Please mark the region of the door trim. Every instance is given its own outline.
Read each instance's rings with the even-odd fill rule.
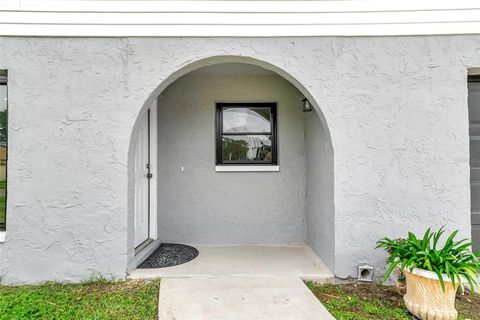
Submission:
[[[158,121],[157,120],[157,100],[156,98],[149,109],[150,111],[149,117],[150,121],[149,138],[149,150],[150,172],[152,175],[149,185],[149,239],[154,240],[158,239],[157,228],[157,179],[158,173],[157,166],[158,168],[157,128]]]
[[[149,173],[152,175],[148,182],[148,238],[140,244],[134,248],[134,255],[136,256],[150,246],[150,244],[158,239],[157,228],[157,176],[158,172],[157,167],[157,117],[157,101],[155,100],[150,107],[146,110],[144,112],[148,113],[147,122],[148,120],[148,144],[149,148],[148,153],[148,161],[150,165]]]

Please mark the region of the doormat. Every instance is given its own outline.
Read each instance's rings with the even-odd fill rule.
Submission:
[[[179,244],[163,243],[143,262],[142,262],[138,268],[161,268],[174,266],[182,264],[192,260],[198,256],[199,252],[196,248],[187,245]]]

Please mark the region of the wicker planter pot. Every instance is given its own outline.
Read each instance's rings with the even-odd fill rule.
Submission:
[[[458,287],[457,283],[454,289],[449,278],[444,274],[445,292],[443,292],[438,276],[432,272],[420,269],[413,269],[411,273],[405,269],[404,273],[406,277],[407,291],[404,297],[404,301],[408,310],[417,317],[424,320],[454,320],[458,318],[458,313],[455,308],[455,298]]]

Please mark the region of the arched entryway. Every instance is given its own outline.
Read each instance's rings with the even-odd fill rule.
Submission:
[[[130,207],[129,246],[132,251],[130,265],[132,269],[161,242],[177,242],[205,245],[271,245],[275,246],[308,245],[333,272],[334,264],[333,150],[328,128],[319,106],[302,84],[279,68],[265,62],[245,57],[220,56],[195,62],[174,73],[155,90],[146,102],[137,120],[132,135],[129,166]],[[312,105],[312,111],[304,110],[304,98]],[[231,133],[224,127],[230,125]],[[137,214],[143,210],[144,216]]]

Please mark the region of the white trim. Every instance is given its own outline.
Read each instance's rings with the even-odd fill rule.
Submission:
[[[174,37],[197,36],[203,37],[220,36],[248,37],[253,36],[372,36],[395,35],[458,34],[480,34],[480,0],[406,0],[402,1],[388,0],[311,0],[305,1],[283,0],[256,1],[234,0],[179,0],[175,1],[157,0],[140,1],[112,0],[0,0],[0,35],[15,36],[104,36],[114,37],[135,36],[159,36]]]
[[[190,12],[184,13],[159,13],[155,12],[139,13],[126,13],[111,12],[107,13],[67,12],[58,13],[46,12],[26,12],[22,11],[12,12],[0,11],[0,22],[7,24],[21,24],[27,21],[34,24],[91,25],[157,25],[161,26],[176,25],[246,25],[257,25],[261,26],[274,25],[332,25],[349,23],[350,24],[389,24],[393,21],[398,24],[434,22],[464,22],[479,21],[480,12],[479,8],[466,11],[461,10],[435,11],[393,12],[345,13],[300,13],[296,12],[286,13],[258,13],[254,15],[243,13],[194,13]]]
[[[5,242],[6,238],[6,232],[0,232],[0,243]]]
[[[157,240],[151,242],[140,251],[136,253],[135,252],[134,261],[134,268],[136,268],[152,253],[160,246],[161,242],[158,238]]]
[[[264,12],[358,12],[432,10],[451,10],[455,9],[466,10],[479,7],[478,0],[458,0],[454,1],[448,0],[405,0],[401,1],[391,0],[284,0],[277,1],[269,0],[258,0],[254,1],[248,0],[140,0],[134,1],[114,0],[0,0],[2,10],[13,10],[47,12],[61,12],[65,11],[74,12],[171,12],[245,12],[249,13]]]
[[[218,172],[278,172],[279,170],[279,166],[275,165],[226,165],[222,165],[220,166],[215,166],[215,171]]]
[[[385,24],[354,24],[332,25],[266,25],[262,26],[254,25],[72,25],[50,24],[5,24],[0,22],[0,36],[48,36],[71,37],[193,37],[266,37],[299,36],[303,37],[314,36],[386,36],[409,35],[431,35],[480,34],[480,21],[464,22],[429,23]]]
[[[150,108],[150,151],[150,173],[152,174],[152,178],[150,180],[150,189],[149,210],[150,214],[149,221],[150,221],[149,228],[149,238],[155,241],[158,237],[157,228],[157,177],[158,173],[157,166],[158,162],[157,145],[158,145],[157,138],[157,99],[155,99]]]

